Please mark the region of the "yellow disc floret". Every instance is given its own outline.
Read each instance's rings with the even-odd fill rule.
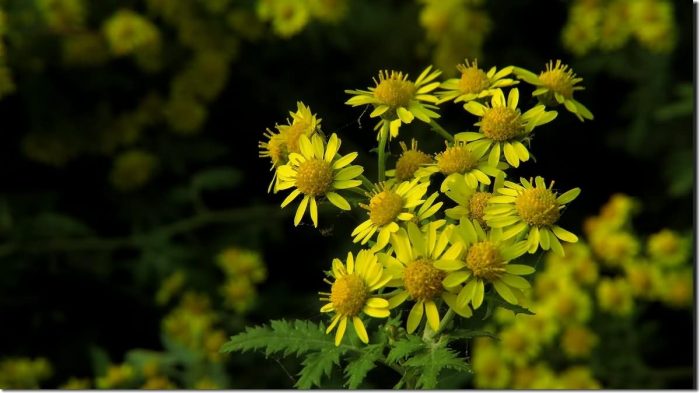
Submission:
[[[331,165],[323,159],[317,158],[313,158],[300,163],[297,171],[296,184],[297,189],[306,195],[313,196],[323,195],[329,190],[333,180],[333,171]]]
[[[522,219],[530,225],[541,226],[554,224],[560,217],[559,205],[554,194],[549,189],[536,187],[531,189],[524,190],[520,196],[516,199],[515,204],[516,210]]]
[[[462,64],[457,65],[457,69],[462,73],[458,83],[459,90],[463,93],[478,93],[489,87],[489,80],[485,72],[478,68],[477,62],[475,59],[471,65],[470,65],[468,61],[465,62],[466,66]]]
[[[477,192],[472,195],[469,201],[469,219],[475,219],[483,225],[485,224],[484,218],[484,211],[487,205],[488,200],[492,197],[492,193],[486,192]]]
[[[481,132],[487,137],[496,141],[505,141],[513,138],[519,135],[523,128],[522,122],[520,118],[520,111],[506,106],[497,106],[495,107],[486,109],[481,120]]]
[[[366,283],[362,278],[355,274],[349,274],[336,279],[331,288],[330,300],[337,312],[342,315],[350,316],[354,316],[360,313],[364,305],[369,292]]]
[[[399,181],[403,181],[412,179],[416,171],[421,165],[431,163],[432,159],[429,155],[417,149],[417,142],[413,139],[411,149],[407,149],[405,142],[399,142],[403,150],[403,153],[397,161],[395,171],[396,169],[396,179]]]
[[[568,99],[572,98],[574,90],[574,85],[580,80],[567,65],[562,64],[558,59],[555,65],[551,60],[546,66],[546,71],[541,72],[539,78],[544,86],[553,92],[558,93]]]
[[[442,281],[446,277],[447,273],[434,267],[431,260],[422,258],[414,261],[407,266],[404,271],[404,286],[407,291],[414,300],[430,300],[441,294],[443,290]]]
[[[489,240],[474,243],[468,250],[466,262],[467,266],[472,272],[474,276],[485,279],[489,281],[494,281],[501,277],[505,271],[506,264],[496,246]]]
[[[382,103],[392,108],[407,107],[410,101],[414,96],[416,92],[416,88],[415,84],[407,79],[407,76],[400,72],[392,71],[391,73],[386,71],[378,73],[380,79],[374,91],[374,96]]]
[[[371,221],[378,226],[382,226],[394,221],[394,220],[402,210],[404,201],[402,197],[396,193],[390,190],[385,190],[370,198],[369,213]]]
[[[466,145],[460,144],[448,148],[444,151],[436,155],[437,165],[441,173],[448,175],[454,173],[464,173],[476,167],[478,162],[478,160],[469,148]]]

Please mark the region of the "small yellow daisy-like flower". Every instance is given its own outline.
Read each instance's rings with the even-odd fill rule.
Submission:
[[[403,141],[399,142],[402,152],[402,153],[396,163],[395,169],[389,170],[386,172],[386,176],[395,178],[399,182],[411,180],[413,179],[416,171],[422,166],[433,162],[433,158],[429,155],[418,149],[418,144],[416,140],[412,138],[411,142],[411,146],[410,150]]]
[[[622,316],[630,315],[634,307],[634,302],[632,292],[632,288],[628,282],[622,278],[613,279],[605,278],[600,281],[596,291],[598,304],[602,310]]]
[[[376,243],[372,249],[376,251],[383,249],[389,242],[390,235],[399,230],[399,222],[412,220],[414,216],[413,212],[417,206],[426,201],[422,199],[430,183],[420,183],[418,179],[397,184],[380,183],[369,197],[369,205],[360,204],[360,206],[368,211],[369,218],[355,228],[351,234],[354,238],[352,242],[365,244],[378,232]]]
[[[503,329],[499,334],[500,342],[500,347],[503,358],[508,361],[517,366],[523,366],[530,363],[532,359],[536,358],[542,348],[540,342],[537,338],[539,332],[530,330],[523,324],[513,324]]]
[[[517,76],[523,80],[537,87],[537,89],[531,95],[539,97],[540,101],[550,106],[563,104],[567,110],[577,116],[579,120],[592,120],[594,115],[583,105],[574,99],[573,95],[575,91],[585,89],[581,86],[575,86],[584,79],[578,77],[568,66],[557,60],[555,64],[550,60],[546,65],[546,69],[538,76],[527,70],[516,67],[514,71]]]
[[[407,229],[402,228],[390,237],[395,256],[382,253],[380,257],[393,279],[386,286],[400,288],[399,292],[389,300],[390,309],[397,307],[410,298],[415,303],[412,307],[407,320],[407,331],[410,335],[420,324],[425,313],[428,325],[434,331],[438,330],[440,322],[440,316],[435,300],[442,298],[459,316],[470,317],[472,313],[468,306],[457,307],[454,301],[455,295],[442,286],[446,273],[435,266],[440,263],[458,258],[463,250],[462,244],[449,244],[452,226],[438,232],[439,223],[435,222],[428,225],[425,232],[421,231],[413,222],[407,224]]]
[[[507,162],[514,167],[518,167],[519,163],[529,160],[529,152],[523,143],[529,141],[529,135],[535,127],[546,124],[555,119],[557,115],[557,111],[546,111],[544,105],[538,105],[522,114],[518,108],[519,92],[517,88],[512,88],[509,92],[507,101],[501,89],[497,89],[492,96],[490,106],[486,106],[476,101],[467,102],[464,106],[465,110],[481,118],[475,125],[479,126],[479,132],[465,132],[455,135],[455,140],[461,140],[469,142],[469,147],[476,151],[489,151],[488,161],[490,165],[496,166],[500,159],[502,151]]]
[[[682,236],[675,232],[669,229],[664,229],[659,232],[652,235],[648,238],[647,245],[647,251],[649,256],[654,260],[666,266],[676,266],[681,265],[689,260],[691,245],[690,239]]]
[[[374,108],[369,117],[377,117],[381,116],[382,120],[375,129],[382,126],[388,121],[391,137],[396,137],[401,124],[410,124],[415,117],[426,123],[430,123],[432,118],[439,118],[439,114],[433,110],[438,107],[427,103],[435,103],[439,100],[432,93],[441,83],[433,80],[442,73],[438,70],[432,70],[432,66],[428,66],[415,81],[408,80],[408,75],[398,71],[379,71],[379,80],[374,79],[375,87],[371,87],[367,90],[346,90],[346,93],[354,95],[345,103],[352,106],[358,106],[372,104]]]
[[[378,297],[372,297],[372,293],[384,287],[392,278],[379,262],[377,256],[369,250],[362,250],[357,253],[356,258],[349,252],[344,265],[338,258],[333,260],[331,274],[334,279],[333,283],[324,279],[331,287],[331,292],[321,292],[321,300],[329,302],[320,309],[321,312],[336,312],[326,331],[327,334],[337,327],[335,338],[335,346],[340,345],[348,323],[348,319],[352,321],[356,333],[362,342],[368,343],[369,339],[364,325],[359,315],[363,313],[376,318],[385,318],[390,315],[389,302],[385,299]]]
[[[288,164],[279,167],[277,170],[279,178],[278,190],[294,189],[281,204],[283,208],[293,201],[299,195],[303,194],[303,198],[297,210],[294,220],[295,227],[299,224],[308,206],[314,226],[318,227],[318,217],[317,198],[324,197],[335,206],[342,210],[350,210],[350,205],[347,200],[335,191],[357,187],[361,184],[361,180],[356,179],[363,171],[363,167],[355,165],[347,166],[358,156],[355,152],[336,158],[341,142],[336,134],[332,134],[326,145],[319,134],[314,134],[310,140],[306,135],[302,135],[299,140],[299,146],[301,153],[290,153]]]
[[[440,188],[441,192],[445,192],[452,182],[458,181],[462,177],[468,186],[475,189],[481,184],[489,185],[491,182],[489,176],[495,177],[502,173],[501,169],[506,165],[497,163],[493,165],[489,162],[484,154],[485,148],[475,149],[471,147],[466,143],[461,141],[456,141],[452,146],[446,145],[445,150],[435,155],[435,162],[417,170],[416,176],[422,179],[427,178],[434,174],[439,172],[445,176]]]
[[[563,371],[559,376],[554,388],[557,389],[573,389],[577,390],[600,389],[601,387],[600,383],[595,379],[590,369],[584,366],[573,366]]]
[[[460,178],[449,184],[447,188],[444,192],[448,197],[458,204],[456,207],[445,210],[445,215],[451,219],[459,220],[465,217],[470,220],[477,220],[482,227],[486,227],[484,216],[488,201],[493,195],[493,193],[485,190],[483,186],[479,189],[470,188],[464,178]],[[500,189],[503,185],[505,175],[502,171],[495,179],[493,186],[493,190]]]
[[[567,325],[573,323],[585,323],[590,320],[593,310],[592,301],[588,292],[578,287],[569,279],[565,279],[559,286],[557,291],[551,291],[543,295],[540,289],[540,297],[546,310],[543,313],[558,321],[560,325]]]
[[[514,67],[510,66],[503,68],[499,72],[495,66],[491,68],[486,72],[479,68],[476,58],[471,64],[466,59],[464,64],[457,65],[457,68],[460,73],[460,78],[449,79],[441,84],[440,88],[444,90],[437,93],[440,98],[439,104],[454,99],[454,103],[465,102],[493,95],[498,88],[515,85],[520,82],[506,77],[510,75],[513,71]]]
[[[568,358],[579,358],[589,356],[592,350],[598,344],[598,337],[589,329],[582,325],[571,325],[564,330],[561,337],[561,347]]]
[[[535,180],[535,187],[528,179],[520,178],[520,184],[508,181],[504,183],[505,187],[497,190],[498,194],[490,199],[486,211],[485,219],[488,225],[493,228],[503,228],[503,239],[509,239],[529,230],[527,237],[530,253],[534,253],[539,245],[542,249],[547,250],[551,249],[561,255],[565,255],[559,239],[572,243],[579,241],[577,236],[555,224],[559,220],[562,209],[580,194],[580,188],[575,188],[568,191],[559,196],[552,189],[554,181],[547,187],[542,177],[538,176]]]
[[[634,297],[650,300],[654,300],[658,299],[662,285],[662,273],[660,267],[645,260],[635,260],[624,265],[626,281],[630,284]]]
[[[474,349],[473,354],[472,366],[475,378],[475,386],[480,389],[502,389],[507,388],[511,377],[511,368],[503,357],[502,351],[495,345],[485,339],[475,340],[477,344]]]
[[[447,272],[443,284],[449,288],[464,284],[457,295],[456,303],[459,307],[470,303],[475,310],[483,304],[486,283],[490,283],[503,299],[512,304],[518,304],[518,290],[530,288],[530,282],[519,276],[533,274],[535,269],[527,265],[511,264],[509,262],[525,253],[527,249],[527,243],[503,239],[500,230],[493,230],[487,235],[475,219],[472,223],[464,218],[456,228],[455,244],[461,244],[468,247],[464,258],[445,261],[436,264],[436,267]]]
[[[694,281],[694,273],[692,268],[686,268],[678,271],[669,272],[663,277],[660,290],[661,294],[661,300],[666,304],[676,308],[685,308],[691,306],[693,303],[693,297],[694,291],[693,287]]]
[[[289,153],[300,153],[299,140],[302,135],[310,137],[319,130],[321,121],[316,115],[311,112],[310,107],[306,106],[301,102],[297,102],[297,112],[290,111],[291,120],[287,118],[287,125],[275,125],[277,132],[267,129],[264,135],[268,141],[261,141],[258,143],[259,151],[259,157],[268,157],[271,161],[271,166],[270,170],[274,171],[273,178],[268,188],[268,193],[272,189],[276,192],[279,190],[278,185],[276,168],[288,163]]]

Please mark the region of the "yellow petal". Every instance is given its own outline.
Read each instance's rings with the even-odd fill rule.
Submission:
[[[353,316],[353,324],[357,335],[363,343],[367,344],[369,341],[368,335],[366,330],[361,319],[359,317],[355,316],[354,318]]]
[[[429,300],[424,303],[425,307],[425,311],[427,320],[430,327],[433,331],[437,331],[439,327],[440,321],[438,310],[436,305],[433,300]]]
[[[304,196],[296,212],[294,220],[294,225],[297,226],[300,222],[306,210],[307,205],[309,201],[309,197],[308,196]]]
[[[341,342],[347,327],[347,317],[343,316],[341,319],[336,332],[335,341],[335,346],[339,346]]]
[[[409,314],[407,322],[407,332],[410,334],[414,332],[420,323],[423,317],[424,307],[422,302],[416,302],[412,308]]]

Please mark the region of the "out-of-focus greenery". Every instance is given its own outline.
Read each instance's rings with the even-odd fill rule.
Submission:
[[[232,356],[218,353],[228,336],[252,324],[288,316],[320,320],[317,296],[321,277],[318,273],[347,241],[332,235],[343,223],[295,234],[287,230],[291,219],[265,191],[269,182],[268,163],[257,159],[256,144],[267,126],[280,121],[301,97],[321,114],[325,126],[357,133],[343,142],[361,150],[375,138],[361,116],[342,107],[343,89],[361,85],[380,68],[402,69],[415,73],[428,62],[450,74],[463,59],[478,57],[481,65],[519,64],[538,70],[550,59],[563,57],[582,78],[595,120],[585,130],[573,120],[567,133],[536,140],[534,153],[545,161],[550,151],[568,150],[571,160],[545,172],[579,180],[586,199],[568,216],[581,221],[617,191],[634,195],[644,207],[633,226],[641,237],[625,229],[597,238],[588,231],[588,250],[601,263],[587,290],[567,285],[566,292],[588,300],[579,324],[550,334],[561,343],[559,352],[529,341],[522,351],[494,351],[495,343],[478,340],[473,357],[475,376],[456,373],[444,380],[444,387],[485,386],[567,386],[640,387],[690,387],[692,361],[689,294],[693,287],[686,254],[675,255],[690,235],[694,179],[692,135],[693,96],[689,5],[665,0],[579,0],[570,2],[449,0],[391,1],[349,0],[1,0],[0,5],[0,162],[0,311],[3,333],[0,343],[0,388],[237,388],[294,386],[298,362],[249,354]],[[517,341],[518,327],[502,318],[502,345]],[[364,387],[380,387],[385,370],[374,370]],[[548,260],[536,283],[552,281],[548,268],[565,262]],[[499,361],[503,356],[519,368],[508,371]],[[342,376],[331,376],[329,387],[341,387]],[[584,368],[566,360],[580,355]],[[489,357],[499,360],[498,368],[488,369]]]

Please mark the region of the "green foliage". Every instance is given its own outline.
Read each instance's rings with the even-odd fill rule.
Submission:
[[[231,337],[229,341],[221,348],[222,352],[245,352],[253,350],[263,350],[266,356],[276,353],[281,353],[285,356],[293,354],[298,356],[313,351],[328,351],[336,348],[332,339],[325,334],[323,323],[317,325],[313,322],[301,320],[288,321],[282,320],[274,320],[268,325],[249,327],[243,332]]]
[[[303,367],[299,374],[300,377],[294,386],[301,389],[309,389],[314,386],[321,387],[321,378],[325,375],[330,376],[334,364],[335,365],[339,365],[341,355],[343,351],[334,347],[333,349],[311,353],[312,354],[307,355],[302,363]]]
[[[349,362],[345,368],[346,386],[351,389],[355,389],[359,387],[369,371],[376,367],[376,362],[382,358],[382,353],[383,345],[376,344],[374,345],[369,345],[354,359]]]
[[[405,362],[404,364],[412,374],[417,376],[415,384],[416,388],[432,389],[437,387],[438,383],[438,378],[441,372],[446,369],[450,369],[462,372],[471,372],[470,367],[465,363],[465,359],[460,358],[456,352],[440,344],[437,344],[417,354]]]
[[[412,354],[416,352],[424,347],[424,342],[418,336],[408,335],[404,339],[396,341],[394,345],[391,349],[387,356],[387,361],[393,363],[398,363],[402,361],[407,357]]]
[[[220,189],[232,188],[238,185],[242,179],[242,175],[240,171],[233,168],[220,167],[222,168],[213,168],[197,173],[192,179],[192,188],[197,191],[222,190]]]

